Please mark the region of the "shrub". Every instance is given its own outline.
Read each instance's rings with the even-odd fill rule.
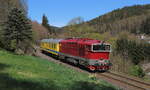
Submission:
[[[139,64],[142,60],[145,60],[148,59],[146,60],[150,59],[150,55],[149,57],[150,53],[150,49],[149,44],[145,43],[141,43],[140,41],[140,43],[135,40],[129,40],[126,38],[119,38],[116,42],[116,49],[117,53],[122,54],[122,56],[124,56],[130,58],[135,65]]]
[[[130,73],[131,75],[142,78],[143,76],[144,78],[145,74],[143,70],[140,66],[136,65],[132,67],[131,66]]]

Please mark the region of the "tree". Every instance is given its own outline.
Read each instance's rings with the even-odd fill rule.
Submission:
[[[77,18],[73,18],[73,19],[69,21],[68,25],[73,25],[80,24],[84,22],[84,19],[81,17],[75,17]]]
[[[147,18],[142,24],[141,31],[141,33],[150,34],[150,16],[148,17]]]
[[[72,25],[67,27],[68,31],[67,32],[69,36],[74,37],[82,37],[86,36],[87,39],[87,36],[85,35],[90,34],[95,32],[95,29],[91,26],[90,26],[87,24],[83,24],[82,26],[80,25]]]
[[[13,8],[10,12],[8,16],[8,19],[5,25],[5,28],[3,32],[3,37],[5,46],[5,50],[6,48],[7,50],[15,52],[17,50],[25,48],[24,45],[27,45],[25,46],[29,45],[32,39],[32,33],[30,21],[23,12],[22,10],[15,8]]]
[[[47,16],[43,15],[42,20],[42,25],[47,28],[49,27]]]
[[[14,7],[18,8],[24,11],[24,12],[27,16],[27,0],[0,0],[0,24],[3,24],[7,19],[8,14],[10,10]]]
[[[46,15],[43,15],[42,20],[42,25],[49,30],[50,34],[52,34],[52,30],[50,24],[49,26],[49,22],[48,19]]]

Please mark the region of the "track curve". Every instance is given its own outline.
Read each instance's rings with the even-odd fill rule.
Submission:
[[[127,77],[126,77],[122,75],[117,74],[112,72],[98,73],[91,73],[87,71],[71,65],[64,63],[54,59],[55,58],[52,58],[40,52],[42,51],[38,50],[37,51],[35,54],[35,56],[42,57],[40,58],[46,59],[50,61],[56,62],[56,63],[65,65],[66,66],[70,68],[72,68],[80,72],[83,72],[89,74],[95,75],[97,79],[98,78],[104,80],[118,87],[123,89],[124,90],[150,90],[150,83],[149,83],[142,81]]]

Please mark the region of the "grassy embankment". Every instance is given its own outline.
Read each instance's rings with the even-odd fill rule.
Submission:
[[[94,78],[89,77],[89,75],[82,73],[80,73],[74,70],[69,68],[62,65],[59,65],[53,62],[49,62],[49,61],[34,57],[30,56],[20,56],[9,53],[5,51],[0,51],[0,90],[116,90],[116,88],[109,84],[104,81],[98,80],[97,80]]]

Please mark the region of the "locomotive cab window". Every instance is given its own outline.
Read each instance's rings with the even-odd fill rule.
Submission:
[[[89,45],[87,45],[86,48],[87,51],[91,51],[91,46]]]
[[[93,45],[93,49],[91,50],[96,51],[110,51],[110,45],[100,44],[96,45]]]

